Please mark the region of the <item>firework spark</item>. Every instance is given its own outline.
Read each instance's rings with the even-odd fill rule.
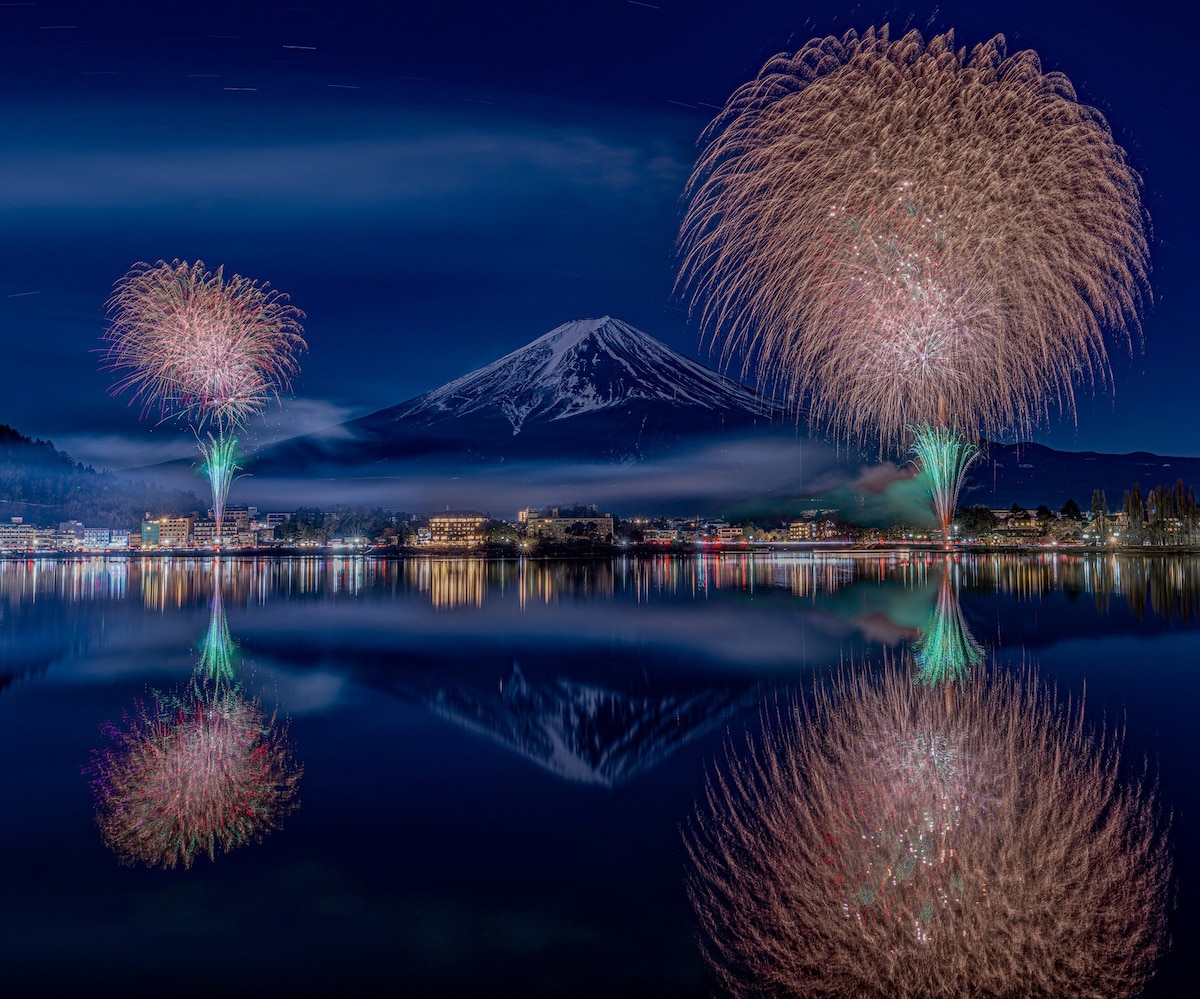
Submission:
[[[176,416],[187,420],[195,431],[203,462],[201,469],[211,486],[217,539],[222,535],[223,513],[231,482],[239,469],[236,430],[289,387],[298,369],[297,355],[306,348],[300,323],[305,314],[289,304],[287,295],[236,274],[226,280],[222,266],[210,273],[201,260],[191,264],[179,260],[136,265],[119,281],[107,305],[111,323],[106,334],[105,367],[119,373],[113,393],[130,391],[144,413],[157,409],[163,417]],[[216,433],[199,434],[206,426],[215,426]]]
[[[221,589],[221,575],[218,567],[214,580],[214,590],[211,603],[209,624],[201,641],[199,657],[196,668],[197,678],[202,682],[211,682],[218,689],[232,687],[235,679],[239,654],[239,644],[231,635],[223,605]]]
[[[702,325],[729,355],[744,350],[747,364],[837,434],[860,440],[877,435],[883,448],[904,442],[911,425],[956,423],[969,436],[1029,428],[1047,415],[1051,401],[1073,413],[1075,380],[1102,385],[1110,375],[1104,333],[1134,330],[1147,286],[1148,250],[1139,180],[1099,112],[1079,102],[1066,77],[1044,71],[1032,50],[1008,56],[1002,35],[968,52],[948,33],[925,42],[915,30],[893,43],[886,27],[811,41],[794,55],[778,55],[734,95],[703,136],[704,147],[686,191],[687,209],[680,232],[680,285]]]
[[[209,482],[213,499],[213,516],[216,527],[216,535],[219,539],[222,533],[223,515],[232,482],[236,474],[242,467],[239,463],[240,444],[237,438],[224,432],[220,432],[214,437],[211,433],[201,437],[197,434],[197,443],[203,460],[200,471]]]
[[[243,844],[259,841],[297,807],[296,792],[302,769],[293,759],[284,728],[266,717],[257,702],[220,687],[199,689],[183,701],[156,700],[150,704],[140,703],[123,728],[112,725],[108,731],[114,745],[93,754],[91,772],[99,825],[106,843],[124,863],[173,868],[181,863],[187,869],[201,853],[214,860],[218,848],[225,853]]]
[[[296,356],[306,348],[299,321],[304,313],[289,304],[287,295],[236,274],[226,280],[221,266],[213,274],[200,260],[192,264],[177,260],[171,263],[137,264],[119,281],[107,305],[111,323],[106,335],[105,367],[120,373],[113,392],[131,391],[145,412],[156,409],[164,416],[183,416],[198,428],[214,422],[220,431],[237,427],[288,388],[298,369]]]
[[[918,460],[925,484],[930,494],[939,523],[943,546],[950,546],[950,526],[966,472],[979,453],[977,446],[964,439],[955,425],[948,429],[935,427],[927,423],[908,429],[913,437],[912,452]]]
[[[1154,791],[1119,780],[1119,733],[1094,734],[1083,724],[1081,706],[1063,711],[1031,677],[991,677],[968,685],[949,701],[892,665],[879,677],[843,675],[831,692],[819,692],[811,714],[796,706],[782,709],[774,727],[744,755],[731,753],[710,777],[705,801],[686,835],[692,866],[690,893],[703,928],[707,957],[724,985],[735,995],[812,996],[1027,995],[1109,997],[1139,993],[1164,946],[1169,859]]]

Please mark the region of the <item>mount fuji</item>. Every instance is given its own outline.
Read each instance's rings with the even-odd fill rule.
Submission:
[[[261,452],[255,461],[255,474],[300,465],[373,465],[415,457],[452,459],[476,465],[502,461],[556,459],[628,462],[665,453],[696,439],[771,427],[795,429],[777,403],[679,353],[624,322],[607,316],[565,323],[494,362],[413,399],[341,425],[335,434],[317,434],[287,441]]]

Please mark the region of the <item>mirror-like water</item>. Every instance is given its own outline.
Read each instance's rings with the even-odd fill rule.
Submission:
[[[701,953],[715,917],[693,911],[686,830],[707,783],[764,728],[778,729],[796,697],[809,705],[842,669],[877,692],[898,669],[901,691],[929,691],[938,711],[977,721],[914,744],[888,735],[885,746],[929,744],[932,764],[856,778],[855,788],[919,786],[936,797],[896,836],[877,832],[868,858],[830,854],[846,873],[846,916],[896,934],[924,955],[947,915],[972,910],[980,875],[963,862],[939,860],[986,832],[998,840],[1047,803],[1006,790],[1012,760],[980,735],[996,711],[963,706],[1032,667],[1062,705],[1084,698],[1085,755],[1104,725],[1125,729],[1119,786],[1137,788],[1147,759],[1163,806],[1173,814],[1171,946],[1146,994],[1175,995],[1200,934],[1192,889],[1200,829],[1189,816],[1200,740],[1194,667],[1200,647],[1200,559],[1179,557],[815,556],[793,554],[579,561],[301,559],[0,561],[0,843],[10,867],[0,891],[0,952],[11,979],[51,986],[140,988],[201,966],[207,982],[236,982],[238,991],[384,986],[414,994],[710,995],[719,981]],[[1048,819],[1045,850],[1020,856],[1032,871],[1043,856],[1069,868],[1086,850]],[[859,721],[816,711],[852,745],[879,745],[879,725]],[[862,825],[872,809],[806,821]],[[1104,894],[1155,882],[1128,875]],[[1017,697],[1023,719],[1044,717]],[[882,863],[894,892],[873,880]],[[1064,935],[1032,922],[1028,934]]]

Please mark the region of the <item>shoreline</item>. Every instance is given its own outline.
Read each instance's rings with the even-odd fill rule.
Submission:
[[[935,545],[771,542],[727,545],[715,544],[650,544],[598,546],[577,549],[553,547],[524,551],[505,546],[466,548],[425,546],[421,547],[353,550],[326,546],[210,549],[193,548],[113,551],[0,550],[0,561],[76,561],[98,559],[119,561],[171,559],[364,559],[397,561],[429,558],[446,559],[521,560],[594,559],[630,557],[649,558],[668,556],[720,556],[790,554],[841,557],[875,557],[886,555],[953,557],[960,555],[1059,555],[1070,556],[1135,555],[1200,555],[1200,545],[1186,546],[979,545],[971,544],[943,548]]]

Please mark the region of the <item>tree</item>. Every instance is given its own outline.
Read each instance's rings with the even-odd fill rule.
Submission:
[[[490,545],[516,545],[518,541],[518,535],[516,526],[506,521],[495,519],[490,519],[484,523],[485,542]]]
[[[1111,520],[1109,516],[1106,495],[1102,490],[1094,490],[1092,497],[1092,522],[1093,532],[1102,543],[1108,539],[1111,527]]]
[[[595,541],[598,535],[598,529],[596,524],[587,522],[580,520],[566,526],[565,532],[568,537]]]
[[[1060,516],[1065,519],[1076,521],[1083,521],[1083,515],[1082,511],[1078,504],[1073,498],[1069,498],[1063,505],[1060,511]]]
[[[960,530],[964,536],[977,538],[986,535],[995,530],[999,523],[999,519],[987,506],[977,505],[966,508],[960,508],[956,513],[955,519],[959,526]]]
[[[1139,484],[1135,482],[1131,489],[1124,493],[1123,506],[1126,519],[1125,533],[1127,544],[1139,544],[1144,536],[1145,508]]]

